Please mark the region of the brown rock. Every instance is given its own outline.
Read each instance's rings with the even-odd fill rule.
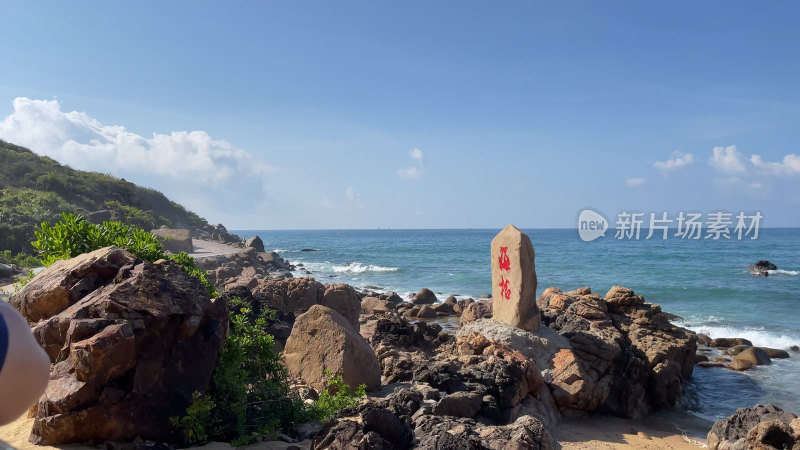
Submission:
[[[437,314],[436,310],[429,305],[422,305],[417,313],[416,317],[423,319],[429,319],[436,318]]]
[[[753,365],[770,365],[771,363],[770,358],[765,351],[760,348],[754,347],[750,347],[743,350],[734,357],[734,361],[739,360],[744,360],[749,362]]]
[[[738,371],[743,371],[748,370],[754,365],[750,361],[743,359],[736,359],[729,364],[728,368]]]
[[[116,247],[107,247],[72,259],[58,261],[40,273],[8,301],[30,324],[49,318],[63,311],[94,290],[110,282],[117,274],[120,268],[136,261],[135,256]]]
[[[460,321],[462,325],[468,323],[484,318],[492,318],[493,311],[492,300],[482,300],[468,304],[464,309],[461,315]]]
[[[780,349],[768,348],[764,347],[760,347],[767,355],[769,358],[776,359],[782,359],[791,358],[788,352],[784,350]]]
[[[742,338],[716,338],[711,341],[711,346],[717,348],[730,348],[735,346],[742,345],[752,346],[752,342],[746,339]]]
[[[315,304],[308,311],[297,318],[284,350],[284,361],[290,373],[319,391],[325,389],[324,371],[329,370],[336,375],[341,375],[344,382],[354,387],[365,383],[368,389],[375,389],[381,385],[381,368],[373,351],[364,338],[355,330],[350,322],[331,308]]]
[[[392,302],[375,297],[364,297],[361,301],[361,309],[366,313],[384,313],[389,311],[393,311],[397,309],[397,304]]]
[[[512,225],[507,225],[493,240],[491,244],[492,287],[493,307],[493,319],[529,331],[535,331],[542,320],[536,302],[536,293],[537,281],[535,269],[535,258],[534,251],[530,238]]]
[[[30,441],[37,444],[56,445],[75,442],[114,440],[130,440],[137,436],[162,442],[173,439],[173,430],[168,417],[184,415],[193,392],[206,390],[227,332],[228,314],[224,303],[211,301],[197,279],[190,276],[178,265],[165,260],[154,264],[137,260],[127,252],[114,248],[105,249],[55,264],[40,274],[52,291],[39,291],[39,298],[51,298],[64,293],[64,286],[83,286],[88,288],[69,291],[71,305],[38,324],[33,331],[36,338],[52,359],[49,385],[37,408]],[[102,267],[101,277],[86,267]],[[131,261],[128,265],[118,267],[118,261]],[[89,280],[76,277],[79,273],[85,275]],[[116,274],[109,273],[116,266]]]
[[[326,285],[323,296],[323,300],[321,304],[330,308],[336,311],[350,321],[357,331],[359,328],[359,316],[361,309],[361,305],[360,300],[354,288],[344,283]]]
[[[438,299],[435,294],[429,289],[423,288],[416,294],[412,300],[413,305],[433,304],[436,303]]]

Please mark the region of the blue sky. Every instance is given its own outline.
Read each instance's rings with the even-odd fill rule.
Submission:
[[[800,226],[800,155],[798,125],[800,117],[800,4],[788,2],[339,2],[12,2],[1,2],[0,137],[79,168],[110,173],[160,190],[209,219],[234,229],[325,228],[499,228],[510,222],[522,227],[574,227],[579,209],[591,207],[612,217],[620,211],[762,211],[765,226]]]

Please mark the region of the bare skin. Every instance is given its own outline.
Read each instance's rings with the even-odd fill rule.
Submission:
[[[30,328],[24,318],[6,302],[0,300],[0,313],[5,321],[8,331],[8,350],[6,358],[0,370],[0,425],[10,423],[26,412],[39,398],[44,391],[49,380],[50,359],[35,340]]]

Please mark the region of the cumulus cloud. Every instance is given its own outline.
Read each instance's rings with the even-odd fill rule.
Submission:
[[[750,160],[751,164],[758,169],[766,173],[773,175],[795,175],[800,174],[800,156],[793,154],[788,154],[784,156],[781,162],[772,162],[764,161],[761,156],[757,154],[752,154]]]
[[[654,163],[654,167],[660,170],[664,173],[680,169],[693,164],[695,160],[693,153],[687,153],[685,154],[678,150],[672,153],[670,159],[663,161],[658,161]]]
[[[416,164],[408,168],[402,168],[397,170],[397,174],[402,178],[409,179],[420,179],[424,172],[423,152],[419,149],[415,147],[409,151],[409,155]]]
[[[138,184],[158,189],[174,199],[194,209],[202,215],[214,215],[214,204],[229,211],[242,207],[254,206],[252,197],[248,202],[249,193],[263,194],[266,188],[265,176],[276,170],[250,153],[235,147],[227,141],[214,139],[204,131],[175,131],[169,134],[154,133],[151,137],[140,136],[120,125],[107,125],[85,113],[76,111],[64,112],[58,100],[36,100],[20,97],[13,100],[13,112],[0,121],[0,139],[26,147],[39,154],[47,156],[77,169],[96,171],[124,177]]]
[[[712,156],[709,159],[709,165],[718,170],[724,173],[731,174],[739,174],[746,171],[745,161],[742,154],[736,150],[736,146],[729,146],[725,147],[720,146],[714,147]]]
[[[647,182],[645,178],[638,177],[640,178],[630,178],[626,180],[626,185],[630,187],[638,187],[643,185]]]
[[[121,172],[145,172],[203,182],[220,183],[243,173],[259,176],[273,171],[272,167],[257,160],[250,154],[234,147],[226,141],[212,139],[205,131],[178,131],[167,134],[154,134],[150,137],[144,137],[129,131],[123,126],[103,124],[82,111],[63,112],[58,100],[36,100],[20,97],[13,101],[13,112],[0,123],[0,138],[13,143],[27,147],[40,154],[45,155],[76,168],[116,173]]]

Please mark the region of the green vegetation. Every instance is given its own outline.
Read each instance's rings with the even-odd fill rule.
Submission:
[[[39,259],[33,256],[22,253],[18,253],[14,255],[10,250],[4,250],[0,252],[0,262],[4,261],[9,264],[14,264],[21,267],[25,267],[30,268],[38,267],[42,264]]]
[[[365,394],[365,385],[353,389],[342,381],[341,376],[334,377],[327,371],[328,390],[322,393],[316,402],[307,404],[289,391],[286,371],[281,355],[275,352],[273,337],[265,332],[268,320],[274,318],[274,311],[265,310],[256,315],[241,299],[232,299],[231,304],[230,331],[212,379],[212,386],[207,396],[195,392],[193,404],[187,410],[187,416],[171,418],[173,425],[182,431],[187,444],[197,444],[215,440],[230,442],[235,446],[247,445],[266,439],[274,438],[278,430],[288,430],[293,424],[314,420],[326,421],[343,408],[357,406]]]
[[[159,259],[169,259],[181,265],[187,273],[200,280],[211,298],[217,295],[216,288],[208,282],[205,273],[197,268],[193,258],[183,252],[176,254],[165,254],[161,242],[149,232],[133,226],[126,225],[120,222],[106,221],[101,224],[90,223],[81,215],[64,212],[62,216],[62,220],[52,225],[44,221],[34,232],[36,239],[32,244],[39,254],[43,265],[48,266],[61,259],[67,259],[105,247],[114,245],[128,251],[146,261],[153,262]]]
[[[164,225],[171,227],[201,228],[207,225],[206,221],[153,189],[143,188],[125,180],[104,174],[76,170],[58,163],[50,158],[38,156],[29,150],[0,140],[0,232],[0,250],[10,250],[14,253],[34,253],[29,243],[33,238],[36,224],[58,220],[62,211],[84,214],[100,210],[111,210],[112,218],[147,230]]]

